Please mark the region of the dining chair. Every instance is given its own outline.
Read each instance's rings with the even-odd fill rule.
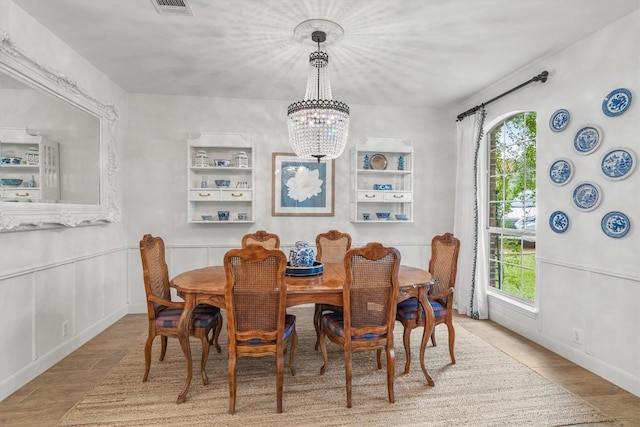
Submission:
[[[273,233],[270,233],[264,230],[258,230],[257,232],[245,234],[242,238],[242,248],[244,248],[250,244],[255,244],[260,245],[268,249],[279,249],[280,243],[280,239],[278,235]]]
[[[382,369],[381,352],[383,348],[386,352],[387,385],[389,402],[394,403],[394,380],[395,360],[393,331],[396,313],[398,288],[398,274],[401,256],[398,250],[392,247],[385,247],[379,242],[370,242],[365,247],[349,249],[344,258],[346,278],[343,290],[343,311],[324,313],[321,318],[320,347],[324,361],[320,374],[323,376],[328,366],[328,361],[325,337],[342,347],[344,351],[346,380],[347,407],[352,408],[352,353],[358,351],[377,350],[377,368]]]
[[[166,352],[168,337],[178,338],[178,323],[184,307],[184,302],[172,301],[170,291],[168,269],[165,258],[165,247],[163,239],[146,233],[139,243],[142,265],[148,316],[148,335],[145,344],[145,369],[143,382],[147,381],[150,369],[152,345],[156,336],[161,336],[161,344],[160,361],[164,360]],[[219,308],[206,304],[199,304],[193,311],[190,329],[190,335],[199,338],[202,343],[201,372],[203,384],[208,384],[205,368],[209,353],[209,346],[214,344],[217,352],[222,352],[218,340],[222,325],[222,317]]]
[[[455,334],[452,315],[453,311],[453,295],[457,272],[457,263],[460,246],[460,241],[449,232],[442,235],[433,236],[431,246],[431,256],[429,264],[429,271],[432,276],[432,282],[427,295],[428,301],[434,311],[435,319],[434,330],[431,335],[432,344],[436,347],[435,326],[444,323],[448,329],[449,351],[452,364],[456,363],[454,352]],[[409,373],[411,359],[410,348],[410,338],[411,330],[419,326],[425,327],[425,319],[424,312],[416,298],[410,298],[398,304],[396,319],[402,323],[404,328],[403,339],[404,348],[406,353],[405,373]]]
[[[278,249],[266,249],[258,245],[250,244],[246,248],[229,250],[224,257],[224,266],[226,278],[225,297],[229,343],[228,371],[229,387],[229,414],[235,413],[237,377],[237,357],[255,357],[275,354],[276,367],[277,412],[282,413],[282,405],[285,349],[290,345],[289,358],[289,367],[292,375],[295,375],[294,359],[298,338],[295,325],[296,316],[286,314],[286,301],[287,289],[284,280],[287,260],[285,254]]]
[[[346,252],[351,248],[352,238],[348,233],[343,233],[337,230],[332,229],[325,233],[321,233],[316,236],[316,249],[317,251],[316,260],[325,263],[343,263]],[[328,311],[341,311],[343,307],[327,304],[315,304],[314,319],[314,325],[316,332],[316,338],[315,351],[319,348],[320,323],[323,312]]]

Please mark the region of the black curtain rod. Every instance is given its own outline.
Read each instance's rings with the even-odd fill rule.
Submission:
[[[533,82],[539,81],[542,83],[546,82],[548,77],[548,71],[544,71],[529,80],[499,95],[458,115],[457,117],[457,121],[461,121],[466,117],[473,114],[478,110],[483,107],[523,87]]]

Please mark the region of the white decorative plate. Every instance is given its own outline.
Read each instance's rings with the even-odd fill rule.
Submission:
[[[630,221],[628,217],[623,213],[618,211],[612,211],[605,214],[602,219],[601,224],[602,231],[608,236],[614,238],[619,238],[625,236],[629,232],[630,228]]]
[[[567,184],[573,176],[574,169],[573,165],[570,160],[565,158],[561,158],[554,161],[551,165],[549,169],[549,178],[553,184],[560,186]]]
[[[563,233],[568,230],[569,224],[569,218],[565,212],[559,211],[554,211],[550,216],[549,221],[549,225],[552,230],[557,233]]]
[[[602,109],[604,114],[610,117],[618,116],[622,114],[630,107],[632,100],[632,93],[627,89],[621,87],[610,92],[604,99],[602,105]]]
[[[565,109],[559,109],[552,114],[550,118],[549,125],[552,131],[557,132],[563,131],[567,126],[570,120],[570,116],[569,112]]]
[[[603,137],[602,130],[596,125],[592,124],[588,124],[581,127],[575,134],[573,143],[575,151],[582,155],[590,154],[596,150],[602,141]]]
[[[627,178],[634,170],[637,162],[634,152],[628,148],[618,147],[608,151],[603,157],[600,165],[601,171],[605,177],[611,180],[621,180]]]
[[[388,162],[385,156],[381,154],[375,154],[371,156],[370,161],[370,165],[372,169],[377,170],[385,170],[387,167]]]
[[[580,182],[574,189],[572,193],[572,198],[574,206],[581,211],[590,211],[596,208],[602,200],[602,193],[600,187],[596,184],[592,182]]]

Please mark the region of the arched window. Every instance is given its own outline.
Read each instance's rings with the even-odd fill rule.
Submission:
[[[536,294],[536,268],[535,261],[537,208],[536,203],[536,112],[523,112],[510,117],[500,122],[489,131],[488,194],[488,230],[490,287],[527,302],[534,303]]]

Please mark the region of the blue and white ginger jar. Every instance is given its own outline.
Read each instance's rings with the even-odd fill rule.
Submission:
[[[308,267],[314,265],[315,257],[315,253],[314,249],[309,246],[308,242],[304,241],[299,241],[295,243],[295,247],[290,250],[289,256],[289,260],[290,266],[295,267]]]

